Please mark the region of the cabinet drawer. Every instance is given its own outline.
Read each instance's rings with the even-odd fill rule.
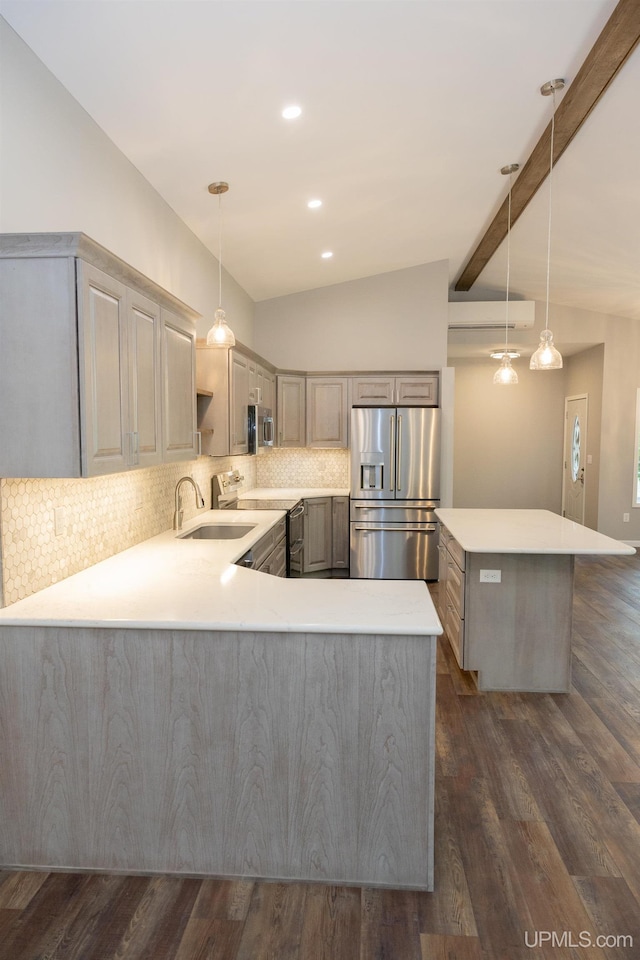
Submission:
[[[446,590],[447,604],[452,603],[460,617],[464,619],[465,574],[461,571],[456,562],[452,558],[448,553],[447,561]]]
[[[463,656],[464,632],[464,621],[459,617],[452,604],[447,603],[444,624],[444,628],[457,662],[461,669],[464,669]]]
[[[264,573],[279,577],[286,577],[286,541],[281,539],[266,559],[258,568],[259,571]]]
[[[465,553],[461,546],[454,538],[450,536],[447,542],[447,548],[450,554],[457,564],[461,571],[465,571]]]

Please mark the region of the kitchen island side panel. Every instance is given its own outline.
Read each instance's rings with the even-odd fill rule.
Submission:
[[[0,675],[0,864],[8,866],[263,877],[433,889],[433,820],[435,637],[403,636],[7,626],[0,628],[2,671]]]

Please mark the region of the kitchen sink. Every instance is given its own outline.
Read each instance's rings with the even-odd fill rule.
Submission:
[[[256,528],[256,524],[224,523],[210,523],[201,525],[179,535],[179,538],[186,539],[228,540],[241,538]]]

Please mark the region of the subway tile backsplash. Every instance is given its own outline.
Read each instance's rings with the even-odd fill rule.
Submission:
[[[346,450],[287,449],[272,451],[261,457],[200,458],[196,461],[164,465],[104,477],[85,479],[0,479],[0,559],[2,566],[1,603],[8,605],[170,528],[173,516],[175,486],[181,475],[192,475],[201,487],[207,508],[211,507],[211,477],[216,473],[239,466],[245,478],[245,487],[348,487],[349,458]],[[183,491],[184,520],[192,519],[197,513],[192,490],[187,485]]]

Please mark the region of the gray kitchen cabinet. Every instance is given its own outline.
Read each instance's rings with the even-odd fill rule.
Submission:
[[[331,565],[332,569],[349,569],[350,548],[349,537],[350,533],[349,522],[349,497],[332,497],[332,560]]]
[[[248,453],[248,407],[250,400],[250,381],[249,358],[241,350],[206,346],[198,342],[196,356],[197,388],[211,394],[211,398],[203,404],[198,426],[201,433],[203,454],[214,456],[242,455]]]
[[[249,372],[249,402],[261,405],[273,411],[275,402],[275,375],[259,362],[254,361],[250,363]]]
[[[306,376],[288,375],[277,375],[277,427],[278,447],[306,447]]]
[[[352,378],[352,404],[358,405],[381,406],[395,404],[402,404],[410,406],[437,406],[439,401],[439,377],[437,373],[417,374],[403,374],[382,373]]]
[[[438,612],[456,659],[461,669],[469,669],[465,646],[465,612],[466,558],[465,553],[455,539],[445,527],[441,526],[440,538],[438,602]]]
[[[164,407],[163,458],[166,463],[196,458],[198,454],[196,423],[195,344],[195,332],[191,329],[186,329],[180,318],[163,308],[161,312],[162,328],[162,348],[164,379]]]
[[[210,347],[203,341],[198,341],[196,354],[197,376],[197,387],[202,396],[198,412],[198,428],[201,432],[203,453],[212,456],[242,455],[249,453],[248,436],[248,405],[254,403],[261,403],[273,410],[275,374],[248,349],[240,346],[229,348]]]
[[[0,236],[0,280],[3,292],[3,323],[0,353],[0,475],[8,477],[72,477],[101,475],[159,463],[163,458],[176,459],[169,451],[164,431],[178,420],[180,427],[180,460],[195,456],[195,399],[191,399],[194,375],[193,311],[83,234],[26,234]],[[170,326],[186,340],[180,363],[174,363],[173,349],[163,350],[163,309],[171,310]],[[189,396],[188,415],[182,407],[178,416],[173,398],[185,394]]]
[[[286,577],[287,544],[286,539],[286,520],[283,518],[264,535],[237,563],[242,566],[248,566],[257,571],[280,577]]]
[[[250,388],[251,360],[236,348],[231,348],[229,352],[229,397],[230,433],[229,454],[234,455],[248,454],[248,408],[250,400]]]
[[[306,443],[307,447],[328,448],[348,448],[348,433],[350,402],[350,378],[346,377],[306,376]]]
[[[304,529],[304,550],[303,573],[307,574],[332,569],[332,532],[333,528],[332,505],[332,497],[305,498]]]

